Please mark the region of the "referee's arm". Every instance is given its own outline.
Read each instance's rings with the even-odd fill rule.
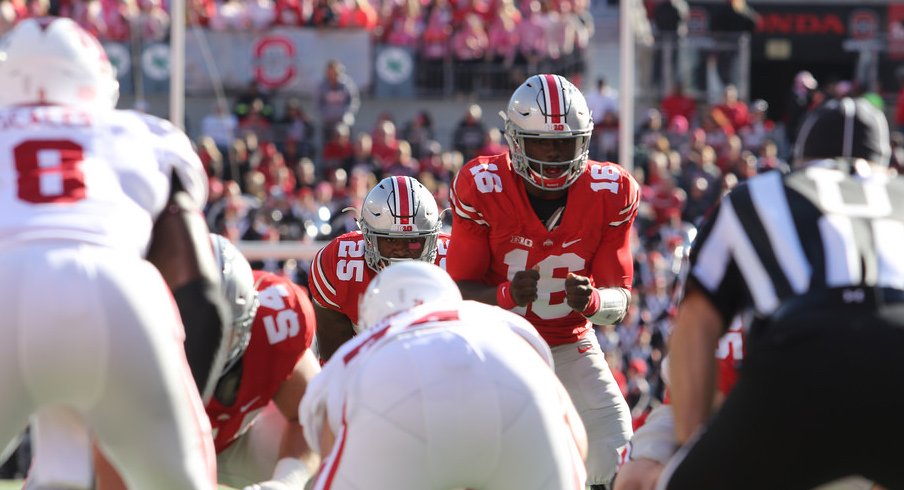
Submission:
[[[683,445],[708,419],[712,411],[715,390],[716,362],[714,353],[724,329],[724,323],[720,314],[708,296],[695,287],[691,286],[689,280],[689,287],[680,303],[677,318],[670,338],[669,357],[670,392],[675,418],[675,429],[678,442]]]

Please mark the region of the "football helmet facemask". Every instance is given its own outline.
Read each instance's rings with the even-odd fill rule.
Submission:
[[[115,108],[119,93],[116,71],[99,41],[71,19],[55,17],[39,17],[22,20],[0,41],[0,106],[28,104],[47,104],[93,108]]]
[[[505,122],[505,136],[509,146],[514,171],[535,187],[545,190],[556,190],[565,189],[575,182],[582,173],[588,161],[590,139],[593,127],[590,111],[583,95],[574,85],[561,76],[552,74],[540,74],[531,77],[515,90],[503,115]],[[574,139],[574,155],[562,161],[546,161],[528,156],[525,150],[525,142],[527,138],[550,139]],[[546,175],[551,167],[562,169],[554,176]]]
[[[218,269],[221,275],[221,291],[229,306],[232,316],[225,332],[228,351],[226,363],[222,372],[227,372],[241,357],[250,342],[252,324],[259,305],[259,300],[251,267],[248,262],[235,246],[224,237],[216,234],[210,234],[211,241]]]
[[[441,226],[437,204],[432,194],[418,181],[410,177],[397,176],[384,178],[366,196],[357,222],[365,238],[364,257],[369,267],[378,271],[390,263],[412,259],[386,257],[379,252],[379,238],[425,238],[420,256],[414,259],[430,263],[435,262],[437,239]]]
[[[445,305],[451,307],[461,302],[462,297],[458,287],[448,274],[437,265],[410,260],[391,264],[382,270],[370,283],[359,301],[359,330],[367,330],[391,316],[419,305],[434,302],[441,302]]]

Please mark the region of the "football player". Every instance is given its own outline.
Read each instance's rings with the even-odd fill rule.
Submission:
[[[227,308],[218,292],[219,280],[201,211],[207,197],[206,174],[186,135],[171,124],[152,116],[115,109],[118,93],[115,70],[98,41],[69,18],[26,18],[4,37],[0,52],[0,198],[0,307],[9,315],[0,327],[5,342],[0,343],[0,445],[4,445],[26,426],[30,415],[43,410],[64,412],[78,425],[89,427],[104,453],[115,455],[114,463],[131,488],[216,489],[214,452],[210,425],[186,358],[187,351],[202,389],[222,365],[219,355]],[[50,456],[65,459],[62,447],[51,445],[45,449]]]
[[[474,158],[457,173],[452,188],[454,238],[449,250],[448,271],[461,287],[463,296],[514,311],[529,320],[552,348],[556,372],[574,401],[589,435],[588,484],[602,486],[611,481],[620,453],[632,434],[630,411],[608,367],[590,324],[616,324],[626,315],[634,270],[628,234],[639,203],[639,187],[628,172],[615,163],[588,161],[588,150],[593,124],[585,99],[575,86],[559,75],[543,74],[530,77],[513,93],[504,115],[508,153]]]
[[[409,260],[418,260],[436,264],[444,268],[450,236],[440,231],[442,225],[436,201],[430,192],[414,178],[400,176],[383,178],[366,196],[357,220],[360,230],[347,233],[335,238],[316,254],[311,267],[310,278],[311,290],[318,327],[317,341],[320,358],[325,363],[340,345],[354,336],[358,319],[358,300],[377,272],[391,262]]]
[[[316,490],[466,488],[490,490],[517,489],[583,489],[586,434],[570,399],[553,372],[550,350],[530,324],[520,317],[490,305],[462,301],[458,287],[441,268],[414,260],[387,266],[370,283],[359,305],[361,334],[342,346],[312,382],[299,410],[308,443],[325,457],[312,488]]]
[[[297,410],[310,379],[321,370],[310,348],[315,329],[313,308],[306,291],[286,278],[262,271],[253,271],[245,258],[224,236],[210,234],[221,277],[222,293],[231,307],[232,315],[228,330],[228,361],[206,410],[213,428],[213,438],[217,455],[218,483],[254,490],[279,490],[302,487],[315,470],[317,462],[304,440]],[[33,443],[37,453],[31,471],[41,476],[40,481],[53,483],[55,487],[90,488],[90,480],[80,480],[75,476],[86,473],[70,464],[62,472],[63,464],[43,456],[43,449],[50,441],[37,435]],[[97,486],[106,490],[126,487],[102,456],[96,455]],[[62,422],[57,418],[41,417],[36,427],[44,427]],[[77,444],[70,442],[66,447],[72,448]]]

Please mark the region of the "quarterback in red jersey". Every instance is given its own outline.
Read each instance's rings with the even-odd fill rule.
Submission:
[[[340,345],[354,336],[358,318],[358,301],[377,272],[391,262],[402,260],[419,260],[445,267],[446,256],[451,236],[440,232],[441,225],[440,214],[434,197],[421,183],[410,177],[386,177],[374,187],[365,198],[358,221],[360,231],[349,232],[334,239],[318,252],[312,264],[310,275],[311,290],[318,327],[317,336],[320,357],[323,362],[327,361]]]
[[[551,347],[556,361],[556,371],[575,403],[589,434],[588,484],[603,486],[614,476],[619,451],[631,436],[631,415],[606,363],[590,324],[614,324],[622,319],[626,311],[634,274],[628,234],[639,203],[639,187],[630,174],[617,164],[588,161],[588,148],[593,125],[583,94],[560,75],[533,75],[515,91],[504,114],[509,153],[473,159],[458,172],[452,187],[454,241],[450,247],[447,269],[462,289],[464,297],[498,305],[522,315],[532,323]]]

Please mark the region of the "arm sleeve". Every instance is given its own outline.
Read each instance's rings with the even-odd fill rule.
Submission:
[[[469,203],[477,203],[469,196],[474,192],[473,181],[465,171],[459,171],[450,190],[450,200],[453,211],[453,227],[454,239],[450,241],[446,264],[447,271],[454,280],[468,280],[479,281],[483,280],[490,266],[490,259],[489,226],[478,209]]]
[[[310,274],[311,296],[314,302],[321,307],[341,312],[343,301],[344,299],[337,288],[341,285],[331,272],[336,270],[335,263],[336,254],[335,249],[337,245],[335,239],[321,249],[316,255],[312,262]]]
[[[620,287],[630,290],[633,282],[633,256],[631,248],[632,225],[635,218],[640,200],[640,188],[632,176],[619,166],[620,172],[618,192],[610,195],[606,204],[608,228],[604,231],[604,235],[599,248],[593,258],[591,269],[596,287]]]

